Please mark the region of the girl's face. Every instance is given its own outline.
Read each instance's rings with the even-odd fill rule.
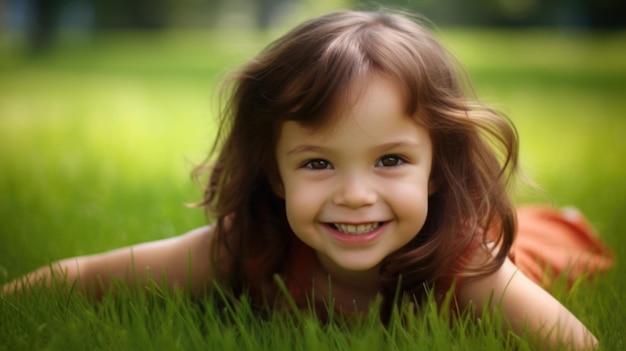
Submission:
[[[362,91],[353,107],[344,111],[332,127],[312,131],[293,121],[283,123],[277,145],[276,154],[281,183],[276,186],[277,192],[285,198],[287,215],[291,227],[298,237],[317,252],[320,262],[327,272],[345,277],[355,277],[367,271],[376,271],[385,257],[403,246],[416,236],[425,222],[431,185],[432,144],[428,132],[405,113],[403,94],[392,81],[382,76],[374,75],[363,81]]]

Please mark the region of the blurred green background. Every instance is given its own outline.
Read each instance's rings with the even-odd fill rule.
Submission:
[[[228,1],[208,0],[160,1],[29,1],[0,1],[0,280],[5,280],[61,257],[86,254],[138,242],[175,235],[205,223],[201,209],[189,209],[186,204],[200,199],[200,191],[188,178],[193,165],[203,158],[213,139],[217,84],[228,71],[249,58],[292,25],[314,15],[345,7],[376,8],[370,3],[304,0]],[[520,129],[523,168],[546,192],[522,186],[516,196],[520,202],[540,202],[581,207],[620,257],[626,245],[623,237],[626,187],[623,183],[626,124],[626,33],[622,16],[618,16],[622,1],[542,1],[487,0],[477,1],[423,1],[382,2],[390,6],[405,5],[428,15],[439,27],[436,34],[467,68],[481,98],[506,112]]]
[[[384,0],[377,1],[363,0],[134,0],[0,0],[0,30],[22,37],[34,51],[44,50],[54,45],[60,37],[79,39],[89,38],[95,32],[120,29],[161,30],[169,28],[193,28],[234,29],[251,28],[262,30],[288,25],[297,22],[304,17],[310,17],[333,9],[351,7],[366,9],[385,7],[400,8],[420,12],[439,25],[506,27],[546,26],[562,28],[605,29],[623,28],[626,23],[626,3],[619,0]]]
[[[206,223],[202,210],[186,206],[200,199],[201,191],[188,176],[194,165],[203,159],[213,140],[218,85],[228,71],[254,56],[261,48],[301,20],[336,9],[349,7],[376,8],[372,3],[304,0],[40,0],[0,0],[0,283],[60,258],[97,252],[144,241],[170,237]],[[623,349],[626,311],[622,304],[626,273],[620,259],[626,255],[626,186],[623,181],[626,170],[626,39],[624,2],[613,0],[482,0],[400,1],[382,2],[392,7],[405,6],[424,13],[437,24],[436,35],[467,69],[482,100],[506,112],[518,127],[521,139],[521,159],[525,171],[544,191],[520,184],[515,194],[517,202],[542,202],[560,206],[575,205],[583,211],[616,254],[616,267],[594,283],[580,285],[571,292],[556,290],[554,294],[586,322],[609,351]],[[155,332],[139,338],[126,331],[128,326],[68,300],[57,304],[53,297],[38,295],[22,300],[1,299],[0,349],[67,348],[70,339],[80,348],[111,348],[111,342],[120,344],[137,342],[137,349],[146,349],[148,341],[176,340],[190,325],[167,326],[153,309],[132,330],[144,330],[156,322]],[[272,334],[282,341],[283,332]]]

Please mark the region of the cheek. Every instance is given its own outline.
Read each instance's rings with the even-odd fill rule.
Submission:
[[[315,218],[323,202],[323,196],[321,190],[317,187],[301,184],[289,184],[285,184],[285,200],[287,215],[289,221],[292,228],[297,225],[302,221],[309,221],[313,218]]]
[[[428,186],[427,181],[421,181],[405,183],[404,186],[392,187],[391,186],[387,188],[387,199],[393,202],[393,207],[396,215],[410,222],[413,226],[421,228],[425,220],[428,209]]]

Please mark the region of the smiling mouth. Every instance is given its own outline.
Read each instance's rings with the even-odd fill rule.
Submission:
[[[369,233],[379,228],[384,222],[373,222],[375,223],[358,224],[354,224],[332,223],[331,227],[343,233],[351,235],[361,235]]]

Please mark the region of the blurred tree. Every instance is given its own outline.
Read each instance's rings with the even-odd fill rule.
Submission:
[[[234,8],[243,12],[262,30],[275,25],[287,7],[303,0],[240,0],[236,2],[229,0],[8,0],[4,7],[10,16],[25,16],[23,29],[32,52],[40,52],[50,47],[64,23],[60,22],[69,18],[79,24],[79,17],[89,16],[78,27],[91,27],[93,22],[96,28],[129,28],[156,29],[176,25],[188,25],[206,27],[215,26],[223,16]],[[556,26],[613,29],[626,27],[626,1],[620,0],[406,0],[378,0],[379,5],[372,5],[372,0],[344,0],[344,5],[352,4],[359,8],[377,8],[381,6],[408,9],[421,13],[439,25],[521,26]],[[71,12],[70,8],[85,10]]]
[[[592,27],[608,29],[615,28],[622,28],[626,27],[626,2],[617,0],[593,0],[595,1],[587,0],[590,17],[590,24]]]
[[[57,21],[59,10],[62,6],[63,0],[34,0],[27,3],[25,6],[30,6],[32,13],[32,17],[28,22],[28,39],[30,48],[35,54],[46,50],[51,46],[58,31],[58,23]]]
[[[167,0],[91,0],[94,1],[96,25],[101,28],[129,28],[156,29],[166,27],[169,23],[169,18],[170,10],[174,3]]]
[[[353,4],[360,8],[377,8],[381,6],[413,10],[425,15],[435,23],[443,25],[515,26],[569,26],[599,28],[626,28],[626,1],[620,0],[475,0],[471,1],[459,0],[379,0],[378,4],[374,5],[368,0],[353,0]]]
[[[171,9],[170,16],[171,25],[190,27],[213,27],[219,21],[221,9],[224,4],[227,0],[170,0],[170,6]]]
[[[274,25],[276,20],[284,6],[292,0],[256,0],[257,4],[257,19],[256,24],[259,29],[266,29]]]

